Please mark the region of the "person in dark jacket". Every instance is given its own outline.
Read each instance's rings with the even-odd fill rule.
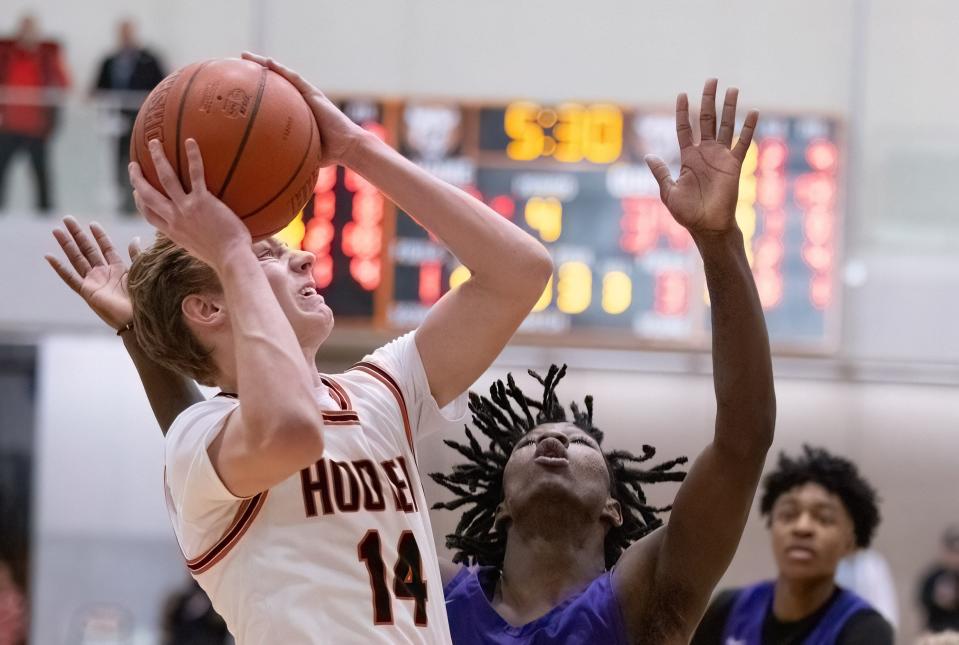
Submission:
[[[165,76],[163,64],[155,54],[139,44],[134,23],[128,19],[118,24],[118,49],[101,61],[94,92],[108,103],[109,109],[114,110],[116,118],[115,168],[120,208],[126,213],[133,214],[135,210],[128,175],[129,153],[132,129],[140,106],[147,95]]]

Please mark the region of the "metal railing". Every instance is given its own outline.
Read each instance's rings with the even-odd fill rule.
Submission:
[[[71,213],[106,219],[125,216],[138,217],[132,209],[128,185],[118,169],[119,140],[132,128],[132,119],[128,114],[137,110],[146,96],[145,92],[113,91],[84,94],[53,89],[0,87],[0,134],[10,131],[10,125],[2,121],[6,106],[54,108],[54,128],[45,139],[47,171],[50,184],[51,202],[50,214]],[[36,204],[36,188],[34,172],[26,148],[18,149],[5,172],[6,187],[4,203],[0,207],[0,216],[26,217],[41,216]],[[0,145],[10,145],[9,139],[0,137]]]

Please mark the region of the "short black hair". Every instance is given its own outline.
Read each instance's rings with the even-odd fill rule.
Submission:
[[[810,482],[817,484],[839,497],[853,521],[857,546],[864,549],[870,545],[880,521],[877,493],[870,483],[861,476],[856,465],[849,460],[832,454],[823,448],[803,445],[803,454],[794,459],[780,452],[777,468],[764,478],[760,510],[763,516],[768,518],[776,501],[780,496],[797,487]]]
[[[468,463],[455,465],[449,474],[433,473],[429,476],[456,496],[452,501],[436,503],[432,508],[452,510],[468,505],[452,534],[446,536],[446,546],[454,551],[453,562],[501,567],[505,554],[507,537],[495,520],[497,508],[503,500],[503,473],[515,445],[529,431],[543,424],[567,421],[567,413],[556,397],[555,388],[566,373],[566,366],[552,365],[544,378],[532,369],[527,372],[544,387],[541,400],[527,398],[509,373],[506,383],[498,379],[491,385],[489,398],[469,392],[469,405],[474,426],[489,439],[488,447],[484,449],[469,428],[465,428],[468,444],[447,440],[443,442],[467,458]],[[670,510],[670,506],[658,508],[648,504],[641,484],[669,481],[682,482],[686,473],[673,468],[687,462],[687,457],[678,457],[644,470],[633,465],[653,458],[656,451],[652,446],[644,445],[641,457],[620,449],[603,453],[609,470],[611,496],[620,503],[623,514],[623,524],[608,531],[605,541],[605,565],[610,568],[630,544],[663,524],[659,515]],[[603,433],[593,425],[593,399],[588,394],[585,398],[585,411],[573,402],[570,406],[574,424],[601,445]]]

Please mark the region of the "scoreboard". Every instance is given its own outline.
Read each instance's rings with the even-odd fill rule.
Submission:
[[[689,234],[675,222],[659,199],[658,186],[642,159],[650,152],[661,156],[677,175],[679,162],[673,111],[596,103],[536,104],[527,100],[499,106],[433,102],[350,99],[339,102],[346,114],[434,175],[465,190],[543,242],[554,258],[555,274],[519,333],[525,341],[591,346],[697,348],[708,346],[710,317],[701,260]],[[837,276],[840,224],[840,122],[818,115],[763,113],[743,167],[736,216],[743,235],[774,347],[780,351],[826,353],[836,348],[839,310]],[[373,186],[348,169],[330,167],[321,172],[312,201],[282,235],[289,243],[317,254],[314,274],[319,287],[340,320],[386,330],[405,330],[419,325],[431,305],[470,276],[445,247],[389,202]]]

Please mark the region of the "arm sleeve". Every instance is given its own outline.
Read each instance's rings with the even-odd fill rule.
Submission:
[[[869,610],[854,615],[842,630],[837,641],[838,645],[894,645],[894,633],[890,624],[875,610]]]
[[[215,469],[208,452],[208,447],[224,428],[227,420],[238,405],[235,400],[221,398],[202,402],[192,406],[179,415],[171,427],[166,439],[165,456],[165,475],[170,503],[179,523],[197,524],[211,527],[221,521],[242,498],[233,495],[223,483]]]
[[[736,597],[736,590],[726,590],[719,593],[711,602],[693,636],[690,645],[722,645],[721,640],[731,609]]]
[[[463,392],[455,399],[441,409],[433,397],[415,339],[415,333],[411,332],[385,345],[366,357],[364,361],[374,363],[390,374],[397,381],[407,405],[410,418],[410,423],[414,438],[418,440],[434,432],[457,428],[466,422],[468,416],[467,405],[467,393]]]

